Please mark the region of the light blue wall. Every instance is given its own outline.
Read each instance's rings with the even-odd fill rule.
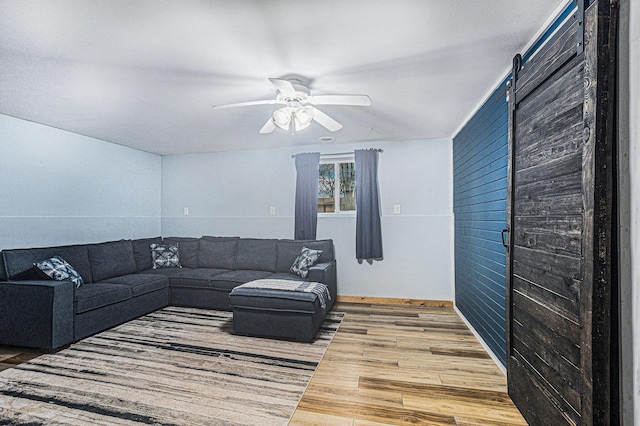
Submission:
[[[379,171],[385,260],[371,265],[357,263],[355,259],[355,216],[321,217],[318,226],[318,238],[334,238],[339,266],[340,295],[453,300],[453,231],[451,183],[451,139],[293,148],[161,157],[87,137],[6,116],[0,115],[0,177],[3,183],[0,192],[0,249],[71,244],[160,235],[197,236],[207,234],[291,238],[293,234],[295,169],[291,154],[314,150],[326,153],[372,147],[382,148]],[[393,204],[401,204],[401,215],[393,215]],[[276,206],[276,215],[269,215],[269,206]],[[190,207],[190,216],[183,216],[183,207]]]
[[[7,116],[0,114],[0,227],[0,249],[71,244],[160,235],[160,212],[161,157],[155,155]]]
[[[322,153],[348,152],[358,148],[382,148],[379,163],[379,182],[381,202],[384,260],[373,264],[358,264],[355,258],[355,216],[319,217],[317,238],[332,238],[335,244],[338,267],[339,295],[444,300],[453,299],[452,143],[450,139],[429,140],[343,145],[306,146],[295,148],[173,156],[162,157],[162,232],[164,236],[235,235],[245,237],[293,238],[294,224],[295,165],[290,155],[301,152],[318,151]],[[394,204],[401,205],[401,214],[394,216]],[[276,215],[269,215],[270,206],[276,207]],[[189,217],[183,214],[183,207],[189,207]]]

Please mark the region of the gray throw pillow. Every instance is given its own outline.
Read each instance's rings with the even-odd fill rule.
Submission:
[[[47,277],[56,281],[72,281],[76,288],[81,286],[84,282],[80,275],[72,266],[59,256],[53,256],[52,258],[37,262],[33,265]]]
[[[152,260],[152,269],[167,268],[181,268],[178,243],[172,245],[154,244],[150,244]]]
[[[315,250],[305,247],[303,247],[299,256],[295,260],[293,264],[290,269],[290,273],[295,274],[303,278],[306,278],[308,274],[308,268],[316,264],[322,253],[322,250]]]
[[[198,238],[184,237],[168,237],[163,239],[162,244],[168,245],[177,244],[179,245],[180,259],[180,264],[186,268],[198,268],[198,250],[199,240]]]

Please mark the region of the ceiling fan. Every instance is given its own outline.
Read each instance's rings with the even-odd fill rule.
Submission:
[[[285,105],[275,111],[259,132],[263,134],[272,132],[278,127],[284,130],[299,131],[309,126],[311,122],[315,121],[330,131],[335,132],[344,126],[314,106],[323,105],[371,106],[371,99],[366,95],[310,95],[310,89],[298,78],[269,78],[269,80],[276,88],[276,98],[274,99],[244,102],[213,106],[215,110],[257,105]]]

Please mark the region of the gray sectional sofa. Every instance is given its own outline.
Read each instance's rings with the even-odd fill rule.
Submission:
[[[231,310],[229,292],[238,285],[258,279],[303,280],[298,276],[289,273],[289,269],[304,246],[323,251],[318,263],[310,268],[306,280],[324,283],[329,289],[331,299],[323,311],[328,312],[334,304],[336,293],[336,266],[332,240],[308,241],[204,236],[200,238],[153,238],[114,241],[94,244],[39,248],[2,250],[0,258],[0,344],[54,350],[86,337],[169,305],[227,310]],[[78,271],[85,283],[78,288],[70,281],[43,280],[34,268],[34,263],[59,255]],[[150,244],[175,244],[179,247],[181,267],[153,269]],[[289,312],[278,306],[282,299],[268,299],[262,310],[268,311],[272,308],[278,310],[277,321],[271,328],[282,326],[284,319],[294,330],[297,325],[304,326],[299,312]],[[310,309],[318,310],[317,301],[306,300]],[[296,338],[298,333],[294,332],[287,337]],[[307,331],[301,340],[309,340]]]

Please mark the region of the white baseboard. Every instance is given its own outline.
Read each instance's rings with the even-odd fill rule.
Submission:
[[[485,342],[480,335],[466,318],[457,307],[458,306],[454,305],[454,309],[462,319],[472,332],[479,341],[483,347],[497,366],[502,372],[507,377],[507,372],[506,368],[495,354]]]

